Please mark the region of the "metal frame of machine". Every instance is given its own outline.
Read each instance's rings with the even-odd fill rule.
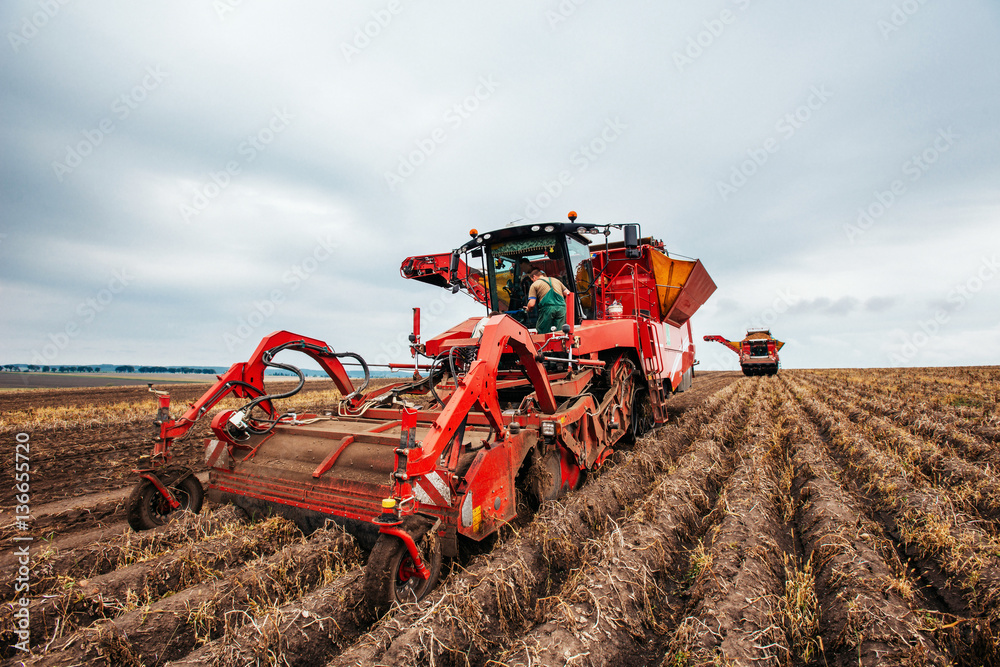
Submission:
[[[248,401],[238,410],[221,410],[211,421],[213,436],[206,441],[209,498],[234,503],[252,512],[284,513],[308,530],[331,519],[345,526],[371,552],[366,569],[366,596],[376,614],[395,601],[420,598],[434,586],[442,558],[457,556],[460,540],[482,540],[516,517],[524,500],[536,505],[579,485],[589,471],[598,469],[621,441],[667,420],[666,400],[691,384],[694,350],[689,318],[716,288],[700,261],[668,256],[662,242],[640,236],[638,225],[578,225],[573,213],[569,222],[510,226],[481,235],[473,229],[470,241],[452,252],[409,257],[400,266],[403,277],[467,293],[485,306],[489,315],[464,321],[425,342],[421,338],[419,309],[414,309],[411,349],[414,363],[394,365],[414,370],[414,378],[367,391],[370,368],[358,354],[336,352],[323,341],[279,330],[263,339],[248,362],[235,364],[179,418],[169,416],[169,396],[159,391],[158,433],[150,466],[138,471],[141,478],[129,502],[129,520],[135,529],[149,528],[183,507],[196,511],[202,500],[192,470],[171,464],[170,446],[228,394]],[[517,261],[528,259],[562,281],[573,294],[566,299],[566,324],[560,332],[536,333],[517,304],[521,276]],[[305,384],[299,368],[273,360],[280,351],[301,351],[319,363],[344,397],[328,414],[279,414],[274,401],[291,395]],[[284,394],[268,394],[263,377],[269,366],[296,373],[299,388]],[[366,379],[356,388],[342,362],[346,357],[362,367]],[[612,229],[622,229],[624,241],[607,242]],[[604,244],[589,242],[593,235],[604,235]]]

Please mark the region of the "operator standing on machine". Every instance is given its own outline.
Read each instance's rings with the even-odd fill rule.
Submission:
[[[534,269],[531,273],[532,283],[529,290],[526,310],[530,311],[537,305],[538,309],[536,323],[536,330],[540,333],[549,333],[553,331],[561,331],[563,326],[566,322],[566,306],[565,297],[570,296],[571,292],[556,278],[547,278],[542,270]]]

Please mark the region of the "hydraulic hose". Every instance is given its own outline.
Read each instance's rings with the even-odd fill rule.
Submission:
[[[478,349],[478,346],[463,346],[459,347],[452,347],[448,349],[448,357],[449,365],[452,376],[457,383],[458,376],[455,365],[454,360],[454,351],[457,349],[463,350],[472,349]]]
[[[427,379],[429,391],[437,402],[439,404],[443,407],[444,403],[436,392],[434,375],[436,366],[443,360],[441,356],[445,353],[439,353],[432,361],[429,375]]]
[[[268,394],[255,399],[239,410],[248,416],[256,406],[263,402],[287,398],[296,394],[303,388],[305,382],[304,375],[300,369],[290,364],[286,364],[273,361],[273,357],[279,352],[295,344],[296,343],[288,343],[266,351],[262,356],[262,361],[265,366],[282,369],[294,373],[298,378],[298,383],[294,388],[287,392],[279,394]],[[272,420],[257,420],[271,423],[266,429],[255,429],[249,422],[245,422],[247,430],[258,435],[265,435],[274,429],[284,415],[280,415]]]
[[[364,380],[361,386],[343,399],[341,401],[348,401],[350,400],[359,394],[363,393],[368,386],[370,381],[370,372],[367,364],[363,358],[358,354],[351,352],[344,352],[332,355],[338,358],[349,357],[355,359],[362,367],[364,374]]]

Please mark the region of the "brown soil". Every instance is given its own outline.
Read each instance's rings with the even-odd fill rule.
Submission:
[[[48,582],[54,581],[45,597],[34,599],[30,606],[31,634],[39,643],[48,642],[81,627],[89,625],[100,619],[113,618],[129,608],[141,604],[150,604],[175,592],[213,578],[219,572],[244,562],[269,555],[302,535],[289,520],[277,516],[245,529],[235,517],[230,521],[220,523],[216,532],[202,539],[157,556],[136,555],[144,560],[99,575],[86,578],[74,578],[65,574],[40,581],[36,592]],[[0,627],[9,627],[14,620],[3,613],[0,617]]]
[[[96,388],[130,386],[145,386],[150,382],[161,384],[203,383],[214,376],[206,374],[153,374],[132,376],[128,375],[103,373],[83,374],[0,372],[0,390],[48,390],[60,388]]]
[[[841,473],[836,464],[824,453],[821,437],[783,386],[784,413],[795,426],[791,436],[791,453],[794,470],[794,496],[798,506],[796,520],[805,560],[814,574],[817,606],[824,611],[822,637],[825,650],[852,664],[856,655],[860,664],[875,666],[885,662],[919,664],[922,658],[934,664],[944,664],[943,656],[910,607],[918,593],[908,581],[906,568],[891,544],[879,536],[878,526],[868,519],[847,491],[835,481]]]
[[[139,386],[93,387],[66,387],[46,389],[34,389],[21,391],[13,390],[0,392],[0,412],[52,406],[104,405],[128,402],[149,401],[152,411],[155,412],[155,398],[148,392],[147,382]],[[164,385],[154,382],[154,388],[167,390],[176,401],[193,401],[202,395],[211,385],[210,381],[206,383],[184,383]]]
[[[32,430],[32,501],[36,519],[32,582],[32,656],[14,655],[10,605],[0,612],[0,641],[8,664],[217,665],[646,665],[771,664],[796,667],[847,665],[983,665],[1000,663],[1000,523],[997,511],[996,436],[1000,431],[1000,368],[787,371],[773,378],[743,378],[740,373],[698,373],[692,390],[670,398],[670,423],[614,457],[581,488],[506,530],[488,550],[457,560],[424,602],[396,607],[377,622],[361,614],[362,562],[352,541],[333,529],[303,539],[279,520],[243,525],[231,508],[207,510],[138,536],[125,527],[119,505],[133,482],[130,470],[150,446],[148,422]],[[141,402],[154,406],[144,387],[0,392],[0,411]],[[177,447],[180,459],[200,467],[202,430]],[[9,548],[0,557],[0,585],[11,591],[15,559]],[[175,405],[195,399],[205,387],[173,385]]]

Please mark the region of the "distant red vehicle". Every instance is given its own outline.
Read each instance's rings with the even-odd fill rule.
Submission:
[[[743,341],[731,341],[717,335],[704,336],[704,340],[722,343],[740,356],[740,362],[743,373],[748,376],[765,375],[775,375],[779,367],[779,360],[778,351],[783,347],[784,343],[774,338],[768,329],[749,329]]]

